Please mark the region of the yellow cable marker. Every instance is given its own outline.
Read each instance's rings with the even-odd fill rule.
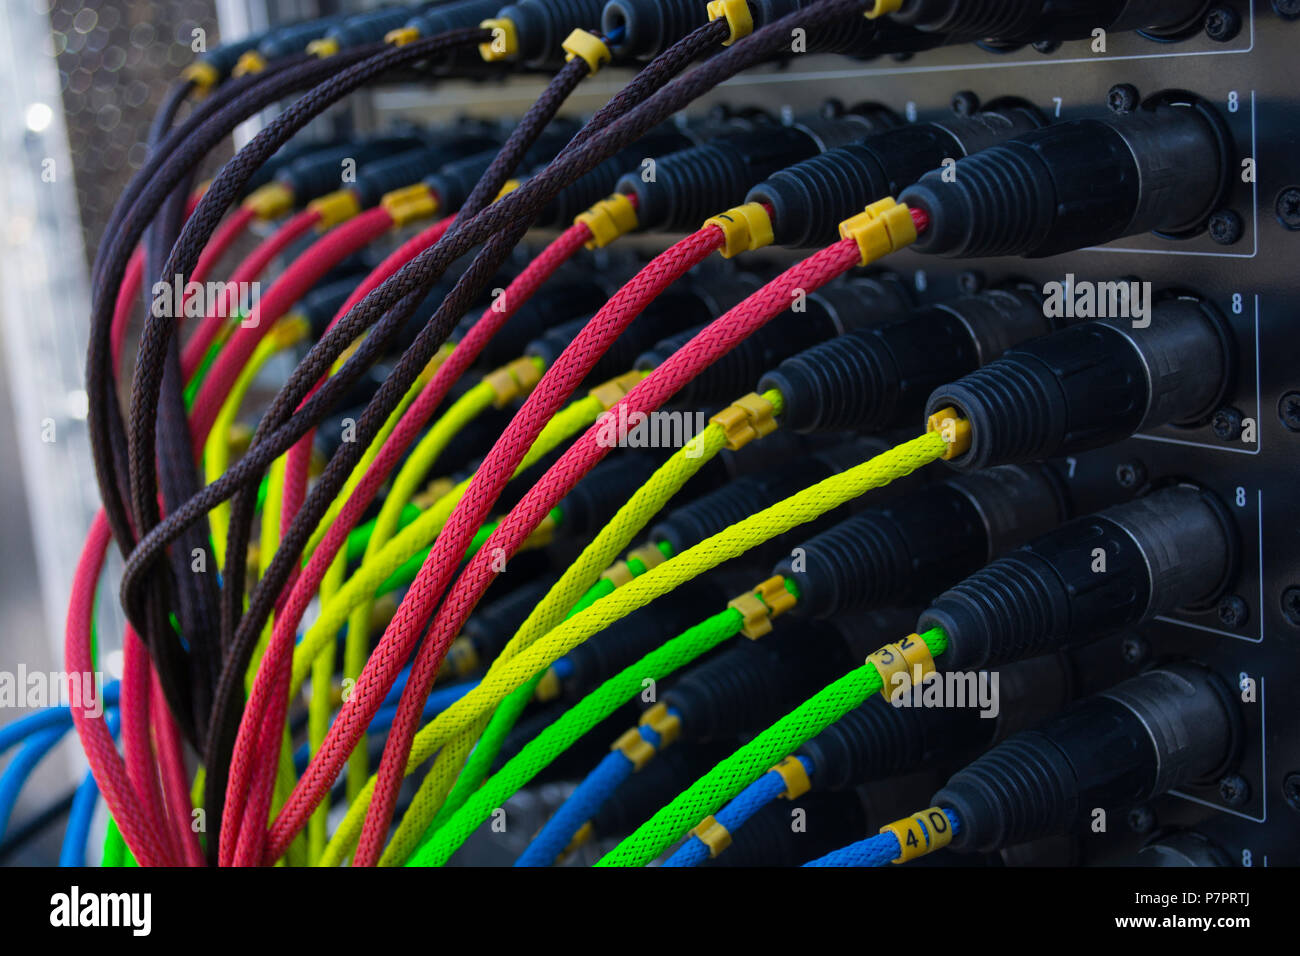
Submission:
[[[903,4],[903,0],[875,0],[873,7],[865,12],[864,16],[869,19],[875,19],[895,12],[901,8]]]
[[[894,834],[901,848],[900,856],[891,861],[896,864],[907,862],[949,845],[953,837],[951,823],[944,812],[939,807],[932,807],[905,818],[882,826],[879,832],[889,832]]]
[[[712,225],[718,226],[725,234],[724,244],[720,252],[724,258],[731,258],[743,252],[751,251],[771,245],[774,240],[772,223],[766,208],[759,203],[747,203],[710,218],[700,228]]]
[[[666,557],[661,549],[651,543],[630,550],[627,555],[628,560],[635,559],[641,562],[646,571],[665,561]]]
[[[341,189],[311,201],[306,208],[319,213],[319,220],[315,227],[318,232],[323,232],[356,216],[361,210],[361,205],[355,194],[349,190]]]
[[[292,210],[294,197],[293,191],[283,182],[272,181],[256,189],[243,200],[241,206],[251,209],[258,218],[264,221],[278,218]]]
[[[942,460],[953,460],[969,451],[972,437],[970,420],[962,417],[953,407],[949,406],[930,415],[927,420],[927,432],[938,432],[946,443],[946,447]]]
[[[232,69],[231,76],[236,78],[261,72],[267,67],[267,61],[257,50],[249,50],[242,55]]]
[[[629,761],[633,766],[635,772],[639,771],[654,757],[656,750],[654,746],[642,736],[638,728],[634,727],[624,732],[610,749],[620,751]]]
[[[639,225],[635,206],[626,194],[616,193],[596,203],[588,210],[575,217],[574,223],[585,223],[593,236],[584,246],[588,249],[603,248],[618,238],[635,230]]]
[[[786,785],[785,791],[779,794],[779,798],[794,800],[811,789],[811,782],[803,763],[796,757],[792,755],[786,757],[771,769],[782,777]]]
[[[677,740],[680,735],[681,725],[680,718],[669,712],[665,703],[661,702],[656,704],[642,714],[638,723],[642,726],[648,726],[658,734],[660,738],[658,749],[663,749]]]
[[[339,52],[340,46],[337,40],[331,37],[323,37],[311,41],[307,44],[306,51],[308,54],[322,59],[332,56]]]
[[[197,61],[188,65],[182,72],[182,77],[191,82],[204,95],[220,82],[220,76],[216,68],[206,61]]]
[[[730,34],[727,40],[723,41],[723,46],[729,46],[753,32],[754,24],[746,0],[711,0],[707,5],[707,11],[710,21],[725,18],[730,29]]]
[[[566,63],[580,57],[588,64],[590,76],[596,74],[602,65],[611,61],[611,52],[603,40],[599,37],[583,29],[574,29],[562,43],[562,48],[566,53]]]
[[[857,242],[862,256],[860,264],[864,266],[913,243],[917,237],[916,228],[909,208],[904,204],[897,203],[892,197],[880,200],[867,206],[863,212],[840,223],[839,231],[842,238],[852,238]]]
[[[381,198],[380,204],[390,215],[395,226],[403,226],[417,220],[431,218],[437,213],[439,206],[438,200],[430,188],[422,183],[418,183],[391,191]]]
[[[726,443],[729,450],[739,450],[750,442],[773,432],[778,427],[775,418],[776,410],[772,403],[758,393],[750,393],[710,417],[710,423],[720,425],[726,436]]]
[[[708,847],[711,858],[715,858],[731,845],[732,840],[730,832],[711,814],[691,830],[689,835],[693,835]]]
[[[518,54],[519,48],[517,28],[514,22],[507,18],[490,18],[479,23],[480,28],[490,30],[492,34],[491,40],[479,45],[480,56],[487,62],[495,62],[511,58]]]
[[[389,31],[384,38],[385,43],[395,46],[403,46],[413,42],[419,39],[420,33],[416,27],[406,26]]]

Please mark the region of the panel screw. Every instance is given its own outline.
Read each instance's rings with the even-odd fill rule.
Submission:
[[[1288,622],[1295,626],[1300,627],[1300,587],[1292,586],[1285,589],[1281,596],[1281,609]]]
[[[1147,643],[1142,637],[1127,637],[1121,644],[1121,654],[1125,662],[1132,664],[1140,663],[1147,657],[1148,651]]]
[[[1218,604],[1217,611],[1219,621],[1225,628],[1240,629],[1248,622],[1250,615],[1249,607],[1242,597],[1234,595],[1224,597]]]
[[[981,272],[974,270],[965,270],[958,275],[957,280],[959,289],[963,294],[972,295],[981,291],[985,286],[985,277]]]
[[[1300,18],[1300,0],[1272,0],[1273,7],[1280,16],[1287,19],[1293,19]]]
[[[980,105],[980,99],[973,91],[966,90],[957,92],[953,97],[951,103],[952,110],[959,116],[971,116],[978,112]]]
[[[1283,425],[1289,430],[1295,432],[1300,432],[1300,392],[1292,391],[1283,395],[1279,400],[1278,411],[1279,417]]]
[[[1154,813],[1148,806],[1139,806],[1131,810],[1127,816],[1127,823],[1131,830],[1138,834],[1145,834],[1151,832],[1155,827],[1157,821]]]
[[[1243,806],[1250,800],[1251,790],[1249,783],[1240,775],[1232,774],[1221,779],[1219,783],[1219,793],[1222,800],[1231,807],[1238,808]]]
[[[1132,112],[1139,105],[1139,93],[1136,87],[1131,84],[1118,84],[1111,87],[1107,94],[1106,102],[1108,107],[1115,113],[1124,114]]]
[[[1215,6],[1208,11],[1205,18],[1205,32],[1210,39],[1219,42],[1228,42],[1237,36],[1242,26],[1241,18],[1235,8],[1226,6]]]
[[[1282,787],[1284,798],[1289,805],[1295,810],[1300,811],[1300,772],[1291,772],[1286,775],[1283,780]]]
[[[1115,478],[1120,488],[1131,489],[1138,487],[1145,481],[1146,473],[1145,466],[1140,462],[1134,461],[1121,463],[1116,467]]]
[[[1275,202],[1275,210],[1278,221],[1286,228],[1293,231],[1300,230],[1300,187],[1290,186],[1280,191]],[[1299,5],[1300,0],[1296,0]]]
[[[1234,441],[1240,437],[1243,424],[1243,416],[1236,408],[1224,407],[1215,412],[1211,424],[1212,430],[1216,437],[1224,441]]]
[[[1219,245],[1230,245],[1239,241],[1244,233],[1244,224],[1242,218],[1235,212],[1231,210],[1220,210],[1212,215],[1208,221],[1207,228],[1211,239]]]

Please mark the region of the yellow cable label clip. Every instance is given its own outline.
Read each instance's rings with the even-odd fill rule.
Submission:
[[[610,581],[616,589],[631,581],[635,577],[625,561],[619,561],[601,573],[601,578]]]
[[[750,393],[710,417],[710,423],[719,425],[725,433],[727,448],[734,451],[742,448],[750,442],[777,430],[773,404],[757,393]]]
[[[480,28],[491,31],[492,35],[490,40],[479,45],[480,56],[487,62],[496,62],[516,56],[519,49],[517,28],[514,22],[507,18],[490,18],[479,23]]]
[[[446,664],[451,674],[458,677],[467,675],[477,668],[479,659],[476,648],[470,639],[462,636],[455,639],[448,649],[446,657]]]
[[[393,221],[394,226],[404,226],[415,220],[431,218],[437,213],[439,206],[438,200],[428,186],[421,182],[385,193],[379,203],[389,214]]]
[[[615,194],[594,204],[591,208],[575,217],[574,223],[585,223],[593,236],[585,245],[586,249],[603,248],[618,238],[635,230],[639,226],[635,206],[627,195],[620,193]]]
[[[293,203],[293,191],[282,182],[272,181],[256,189],[243,200],[241,206],[252,210],[257,218],[263,221],[278,218],[291,210]]]
[[[182,72],[182,77],[192,83],[201,93],[206,94],[220,82],[220,75],[216,68],[210,63],[200,60],[187,65]]]
[[[630,550],[626,558],[639,560],[646,570],[650,570],[666,560],[665,556],[661,550],[653,544],[647,544]]]
[[[579,57],[588,64],[590,76],[596,74],[602,65],[611,61],[611,52],[603,40],[594,34],[580,28],[572,31],[561,45],[566,54],[566,62]]]
[[[404,46],[417,40],[421,36],[417,27],[405,26],[388,31],[384,38],[385,43],[394,46]]]
[[[541,379],[541,372],[533,358],[525,357],[515,360],[485,375],[482,381],[492,388],[496,396],[493,403],[496,408],[502,408],[522,395],[531,391]]]
[[[969,420],[963,417],[950,405],[929,416],[927,420],[927,432],[938,432],[947,445],[942,460],[950,460],[959,457],[969,451],[972,439],[971,424]]]
[[[867,206],[863,212],[840,223],[839,232],[842,238],[853,238],[858,245],[861,255],[860,265],[864,266],[913,243],[917,237],[916,228],[909,209],[906,205],[897,203],[892,197],[880,200]]]
[[[882,680],[882,693],[888,698],[895,673],[905,673],[915,683],[917,678],[921,678],[934,671],[934,663],[928,647],[918,634],[912,634],[899,642],[885,645],[865,658],[867,663],[874,665]]]
[[[309,42],[306,47],[306,52],[310,55],[323,59],[334,55],[339,52],[340,46],[336,38],[329,37],[322,37]]]
[[[948,846],[953,838],[951,822],[941,808],[931,807],[906,818],[884,825],[879,832],[893,832],[901,848],[900,856],[891,861],[896,864],[904,863]]]
[[[792,755],[786,757],[771,769],[782,777],[786,785],[785,791],[779,797],[785,799],[795,799],[807,792],[811,789],[811,782],[807,772],[802,763],[797,757]]]
[[[360,202],[350,190],[342,189],[310,201],[307,208],[318,213],[319,220],[315,228],[321,233],[355,216],[361,211]]]
[[[774,240],[771,219],[764,205],[754,202],[735,207],[705,221],[701,228],[713,225],[718,227],[724,232],[724,243],[720,253],[725,258],[731,258],[743,252],[751,251],[771,245]]]
[[[722,852],[731,845],[732,840],[731,835],[727,829],[717,821],[713,815],[709,815],[690,831],[690,835],[693,835],[708,847],[711,858],[715,858]]]
[[[231,71],[231,77],[237,78],[262,72],[267,67],[267,60],[256,50],[249,50],[240,57]]]
[[[652,759],[656,752],[656,748],[644,738],[638,728],[631,728],[620,736],[611,749],[620,751],[632,764],[635,772],[639,771]]]
[[[648,726],[659,734],[660,740],[658,748],[663,749],[676,741],[680,734],[681,726],[680,718],[668,711],[666,704],[659,702],[642,714],[639,720],[639,725]]]
[[[754,24],[746,0],[711,0],[707,5],[707,12],[710,21],[725,18],[730,29],[730,34],[727,40],[723,41],[723,46],[729,46],[753,32]]]
[[[890,14],[899,10],[903,4],[903,0],[875,0],[871,9],[865,11],[864,16],[869,19],[875,19]]]
[[[597,386],[589,391],[589,396],[597,399],[607,412],[626,396],[630,390],[646,376],[648,372],[634,370],[624,373]]]

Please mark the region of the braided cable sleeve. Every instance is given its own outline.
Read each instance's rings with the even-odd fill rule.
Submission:
[[[882,867],[901,857],[902,847],[897,836],[892,832],[886,831],[838,849],[822,857],[805,863],[804,867]],[[946,808],[942,811],[947,818],[954,836],[959,832],[961,823],[957,814],[951,809]]]
[[[726,445],[725,429],[712,422],[689,446],[678,450],[641,486],[600,531],[530,613],[491,667],[510,659],[568,616],[583,609],[581,602],[596,581],[608,581],[599,576],[692,477]],[[461,734],[442,749],[391,841],[390,852],[397,855],[437,820],[429,821],[435,810],[440,818],[454,811],[488,772],[496,753],[531,695],[526,684],[517,689],[493,713],[484,738],[479,741],[442,807],[433,806],[432,794],[446,793],[450,776],[461,769],[465,752],[480,728]],[[767,395],[779,414],[780,394],[772,392]]]
[[[596,767],[554,813],[514,863],[514,867],[545,867],[553,865],[571,842],[575,833],[592,817],[622,783],[634,774],[635,765],[624,753],[616,749],[606,755]]]
[[[702,370],[759,327],[788,308],[792,290],[813,291],[859,262],[861,255],[856,242],[846,238],[795,265],[709,325],[638,384],[611,412],[623,420],[621,410],[653,411]],[[447,595],[416,658],[406,695],[426,694],[447,647],[496,573],[489,556],[501,549],[508,559],[548,512],[609,450],[594,427],[575,443],[511,511],[481,553],[473,559]],[[412,700],[399,714],[384,750],[392,753],[386,774],[381,760],[380,806],[372,807],[373,833],[386,825],[404,770],[418,712],[418,701]],[[419,628],[427,618],[432,603],[415,606],[408,595],[390,627]],[[695,235],[705,235],[712,226]]]
[[[838,679],[783,717],[721,762],[648,820],[598,862],[597,866],[642,866],[658,856],[695,822],[714,812],[781,759],[882,688],[882,678],[873,663],[866,663]],[[947,638],[941,630],[933,629],[921,635],[932,655],[937,657],[947,648]]]
[[[476,689],[425,727],[408,757],[407,770],[412,770],[443,745],[473,724],[516,687],[598,631],[689,580],[876,487],[880,487],[940,457],[946,448],[942,438],[933,432],[910,441],[853,468],[808,487],[722,531],[641,575],[580,613],[569,618],[493,672],[489,672]],[[418,655],[406,688],[409,692],[419,661]]]
[[[171,862],[133,788],[106,721],[83,701],[72,703],[72,717],[97,784],[132,851],[148,865],[165,865]],[[103,565],[111,533],[106,516],[102,510],[95,517],[75,573],[66,626],[65,665],[70,673],[93,674],[91,648],[96,584]]]
[[[444,825],[426,837],[407,865],[414,866],[441,866],[473,831],[513,794],[526,785],[570,746],[643,689],[645,678],[659,680],[697,658],[739,632],[743,624],[743,615],[733,608],[727,608],[665,643],[607,680],[564,713],[525,746],[466,800]]]
[[[321,759],[313,761],[281,818],[297,832],[299,817],[323,798],[339,767],[328,768],[352,749],[412,648],[416,634],[414,621],[427,617],[434,601],[446,586],[457,561],[534,439],[616,337],[660,292],[721,245],[722,230],[711,226],[676,244],[645,267],[598,312],[543,377],[485,459],[467,493],[435,543],[434,549],[358,680],[355,691],[331,729],[335,751],[328,742]],[[401,706],[391,735],[405,733],[412,714],[403,719]]]
[[[754,814],[778,798],[786,791],[787,785],[785,778],[777,771],[771,770],[749,785],[715,815],[716,821],[733,837]],[[711,849],[693,832],[665,863],[665,867],[688,867],[697,866],[712,856]],[[805,758],[799,758],[804,765],[805,772],[810,771],[811,763]]]
[[[288,218],[269,236],[258,244],[232,271],[220,301],[212,304],[187,341],[182,352],[182,371],[187,382],[193,377],[207,352],[235,312],[235,291],[258,279],[272,262],[313,227],[319,220],[319,213],[314,210],[304,210]]]

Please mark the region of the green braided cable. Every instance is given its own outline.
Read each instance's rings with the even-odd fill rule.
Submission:
[[[430,866],[442,865],[473,831],[514,793],[524,786],[575,742],[642,690],[647,678],[658,681],[739,632],[744,624],[744,616],[735,608],[727,608],[675,637],[610,678],[547,727],[485,783],[471,794],[462,807],[418,849],[407,865]]]
[[[600,860],[597,866],[642,866],[659,856],[691,827],[715,811],[805,742],[882,689],[882,678],[874,663],[868,661],[830,684],[722,761],[647,821]],[[947,649],[947,636],[940,628],[933,628],[920,636],[935,658]]]

